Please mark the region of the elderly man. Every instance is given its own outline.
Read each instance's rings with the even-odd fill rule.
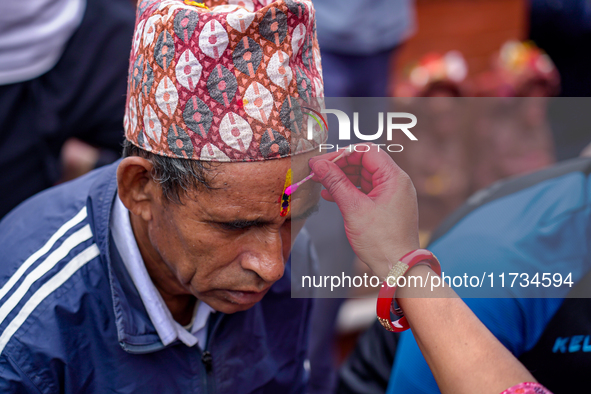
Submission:
[[[314,11],[311,2],[287,0],[272,3],[241,1],[199,3],[176,0],[158,1],[150,0],[139,3],[131,58],[125,121],[126,137],[123,160],[72,182],[49,190],[23,203],[0,222],[0,393],[190,393],[305,392],[307,332],[311,300],[291,298],[289,260],[292,241],[319,199],[319,185],[309,181],[288,199],[282,197],[292,170],[295,181],[309,174],[307,162],[316,149],[305,135],[298,100],[322,96],[322,82],[314,23]],[[299,251],[308,254],[309,242],[299,237]]]

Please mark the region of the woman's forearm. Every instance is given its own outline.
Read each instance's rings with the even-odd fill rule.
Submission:
[[[346,233],[355,254],[380,276],[388,275],[388,263],[410,252],[419,248],[418,229],[418,210],[415,190],[410,179],[383,150],[376,149],[365,152],[354,151],[342,159],[332,162],[340,153],[334,152],[311,159],[310,166],[315,174],[313,179],[322,183],[326,190],[321,191],[323,198],[337,203],[344,219]],[[399,288],[396,295],[425,357],[443,393],[457,394],[472,393],[498,394],[513,385],[534,379],[512,354],[504,348],[450,288],[437,288],[432,294],[428,288]],[[415,266],[408,271],[407,275],[434,275],[426,266]]]
[[[453,394],[483,393],[498,394],[509,387],[527,381],[536,381],[533,377],[513,355],[498,341],[450,287],[438,287],[432,291],[427,287],[400,287],[396,294],[397,300],[409,322],[417,342],[442,392]],[[411,268],[405,276],[422,276],[424,280],[429,275],[436,275],[428,266],[421,265]]]

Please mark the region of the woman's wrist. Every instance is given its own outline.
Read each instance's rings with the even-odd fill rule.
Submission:
[[[425,303],[429,298],[439,304],[436,299],[445,302],[446,300],[459,297],[443,280],[438,280],[434,282],[438,286],[432,286],[431,278],[438,275],[429,265],[421,264],[410,268],[405,274],[406,280],[406,285],[398,288],[396,292],[396,299],[399,306],[406,315],[413,314],[411,309],[425,307]]]
[[[379,293],[376,308],[376,312],[378,319],[387,331],[400,332],[410,328],[404,313],[400,308],[396,306],[395,298],[397,298],[396,292],[399,286],[407,286],[407,281],[410,289],[415,289],[419,292],[422,292],[424,287],[428,286],[429,277],[432,273],[436,276],[441,276],[441,268],[437,259],[430,251],[423,249],[415,249],[402,256],[392,267],[384,281]],[[418,275],[405,275],[411,268],[426,262],[432,271],[411,270]],[[415,296],[407,292],[406,296]],[[392,316],[397,316],[393,321]],[[420,294],[419,297],[425,296]]]
[[[395,251],[392,251],[387,254],[384,254],[384,257],[374,261],[364,261],[373,271],[381,280],[386,280],[391,270],[398,261],[404,256],[410,252],[418,249],[418,245],[417,247],[405,247],[399,248]]]
[[[408,270],[403,276],[407,279],[401,282],[401,286],[398,287],[396,293],[396,298],[406,298],[423,297],[429,294],[431,289],[428,283],[430,277],[438,276],[428,264],[423,263],[419,263]]]

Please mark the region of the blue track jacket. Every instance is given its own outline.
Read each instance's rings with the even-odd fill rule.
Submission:
[[[299,393],[305,391],[307,376],[304,366],[308,339],[308,325],[311,300],[291,298],[289,262],[283,278],[274,285],[262,301],[249,310],[229,315],[218,313],[210,316],[206,349],[177,342],[166,347],[162,345],[133,284],[125,269],[109,235],[109,218],[116,191],[116,162],[76,180],[48,190],[24,202],[0,222],[0,393],[233,393]],[[310,241],[299,237],[299,252],[309,256]]]

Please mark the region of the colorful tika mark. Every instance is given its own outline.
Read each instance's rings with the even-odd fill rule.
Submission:
[[[286,194],[286,189],[290,187],[291,186],[292,178],[292,172],[290,168],[287,172],[283,191],[281,198],[281,209],[280,216],[284,217],[289,213],[290,209],[291,196],[288,194]]]
[[[205,3],[199,2],[188,0],[184,0],[184,2],[185,4],[194,6],[198,7],[208,10],[210,9],[204,4]]]

